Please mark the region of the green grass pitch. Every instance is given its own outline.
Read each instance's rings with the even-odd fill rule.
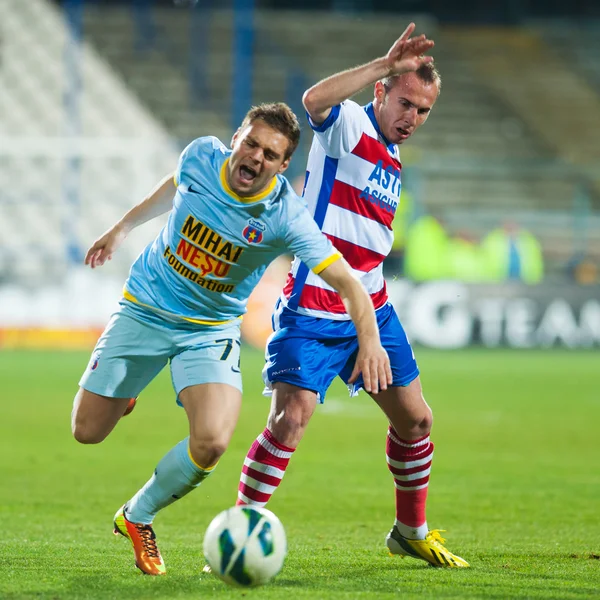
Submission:
[[[429,526],[445,529],[448,547],[471,562],[471,570],[430,569],[424,562],[388,556],[383,540],[393,520],[393,484],[384,460],[386,422],[367,395],[349,399],[342,384],[333,385],[324,407],[319,407],[281,486],[269,506],[283,521],[289,540],[289,554],[282,572],[270,585],[254,590],[233,589],[202,572],[202,535],[213,516],[234,503],[241,463],[250,444],[264,426],[269,402],[260,395],[261,352],[246,350],[242,359],[246,389],[243,412],[230,449],[207,484],[160,514],[154,525],[168,570],[166,578],[143,577],[134,567],[129,542],[110,533],[114,511],[144,483],[163,454],[187,434],[185,414],[175,406],[167,371],[144,392],[134,413],[122,421],[110,437],[98,446],[80,446],[70,436],[69,414],[78,379],[88,360],[88,353],[0,352],[0,599],[9,600],[32,598],[58,599],[243,598],[267,599],[454,598],[600,598],[600,443],[600,359],[597,352],[464,351],[444,353],[421,350],[417,352],[426,396],[434,411],[435,423],[432,438],[436,445],[428,504]]]

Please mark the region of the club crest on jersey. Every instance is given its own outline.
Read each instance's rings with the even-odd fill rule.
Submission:
[[[97,368],[99,363],[100,353],[96,353],[92,356],[92,360],[90,362],[90,370],[93,371]]]
[[[242,233],[243,237],[251,244],[260,244],[263,239],[263,233],[267,227],[262,223],[254,219],[249,219],[245,228]]]

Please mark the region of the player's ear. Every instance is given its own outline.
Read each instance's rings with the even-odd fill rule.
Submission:
[[[277,172],[278,174],[282,174],[289,166],[291,158],[291,157],[285,159],[279,168]]]
[[[382,82],[378,80],[375,84],[374,93],[375,99],[380,103],[382,103],[385,95],[385,88]]]

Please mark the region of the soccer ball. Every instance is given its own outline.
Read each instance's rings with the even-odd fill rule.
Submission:
[[[213,519],[205,534],[203,548],[205,557],[213,573],[229,584],[251,587],[267,583],[281,570],[287,551],[287,543],[284,529],[279,519],[270,510],[249,506],[236,506],[222,512]]]

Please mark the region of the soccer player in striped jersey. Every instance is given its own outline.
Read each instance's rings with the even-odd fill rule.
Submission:
[[[233,138],[231,149],[212,136],[197,138],[183,152],[174,175],[164,178],[154,191],[92,245],[85,260],[93,268],[108,261],[130,230],[156,216],[170,210],[168,222],[132,265],[120,305],[98,341],[75,398],[72,419],[73,436],[81,443],[98,443],[104,440],[122,417],[128,405],[168,362],[178,403],[183,406],[189,421],[190,435],[174,446],[160,461],[147,483],[116,512],[113,531],[126,537],[133,546],[136,566],[148,575],[164,575],[165,568],[151,523],[158,512],[198,487],[213,471],[234,432],[241,404],[240,323],[249,296],[270,262],[278,255],[294,251],[317,273],[340,292],[359,331],[361,351],[356,361],[355,376],[361,371],[370,390],[391,383],[389,360],[381,344],[375,314],[367,292],[313,220],[305,205],[282,175],[299,140],[300,130],[296,116],[284,103],[261,105],[251,109]]]
[[[429,437],[433,413],[423,398],[418,368],[410,345],[387,295],[381,265],[390,251],[393,242],[392,221],[400,198],[402,169],[398,149],[426,120],[440,92],[441,80],[431,57],[423,56],[435,44],[425,36],[411,37],[415,27],[412,23],[384,56],[357,68],[335,74],[306,90],[303,100],[314,135],[307,166],[304,195],[317,224],[348,262],[369,292],[376,311],[382,343],[390,356],[394,382],[388,389],[370,393],[390,421],[386,441],[387,464],[395,482],[396,520],[385,541],[391,553],[418,558],[439,567],[468,567],[468,563],[445,548],[438,530],[428,530],[425,507],[434,446]],[[356,331],[338,294],[326,283],[317,278],[297,256],[273,316],[274,332],[268,342],[264,375],[267,393],[272,390],[272,404],[266,427],[253,444],[245,459],[238,490],[238,503],[264,506],[276,489],[319,401],[323,403],[327,389],[336,376],[343,378],[354,395],[361,387],[361,380],[353,381],[353,362],[357,349]],[[373,102],[362,107],[348,98],[371,84],[375,84]]]

